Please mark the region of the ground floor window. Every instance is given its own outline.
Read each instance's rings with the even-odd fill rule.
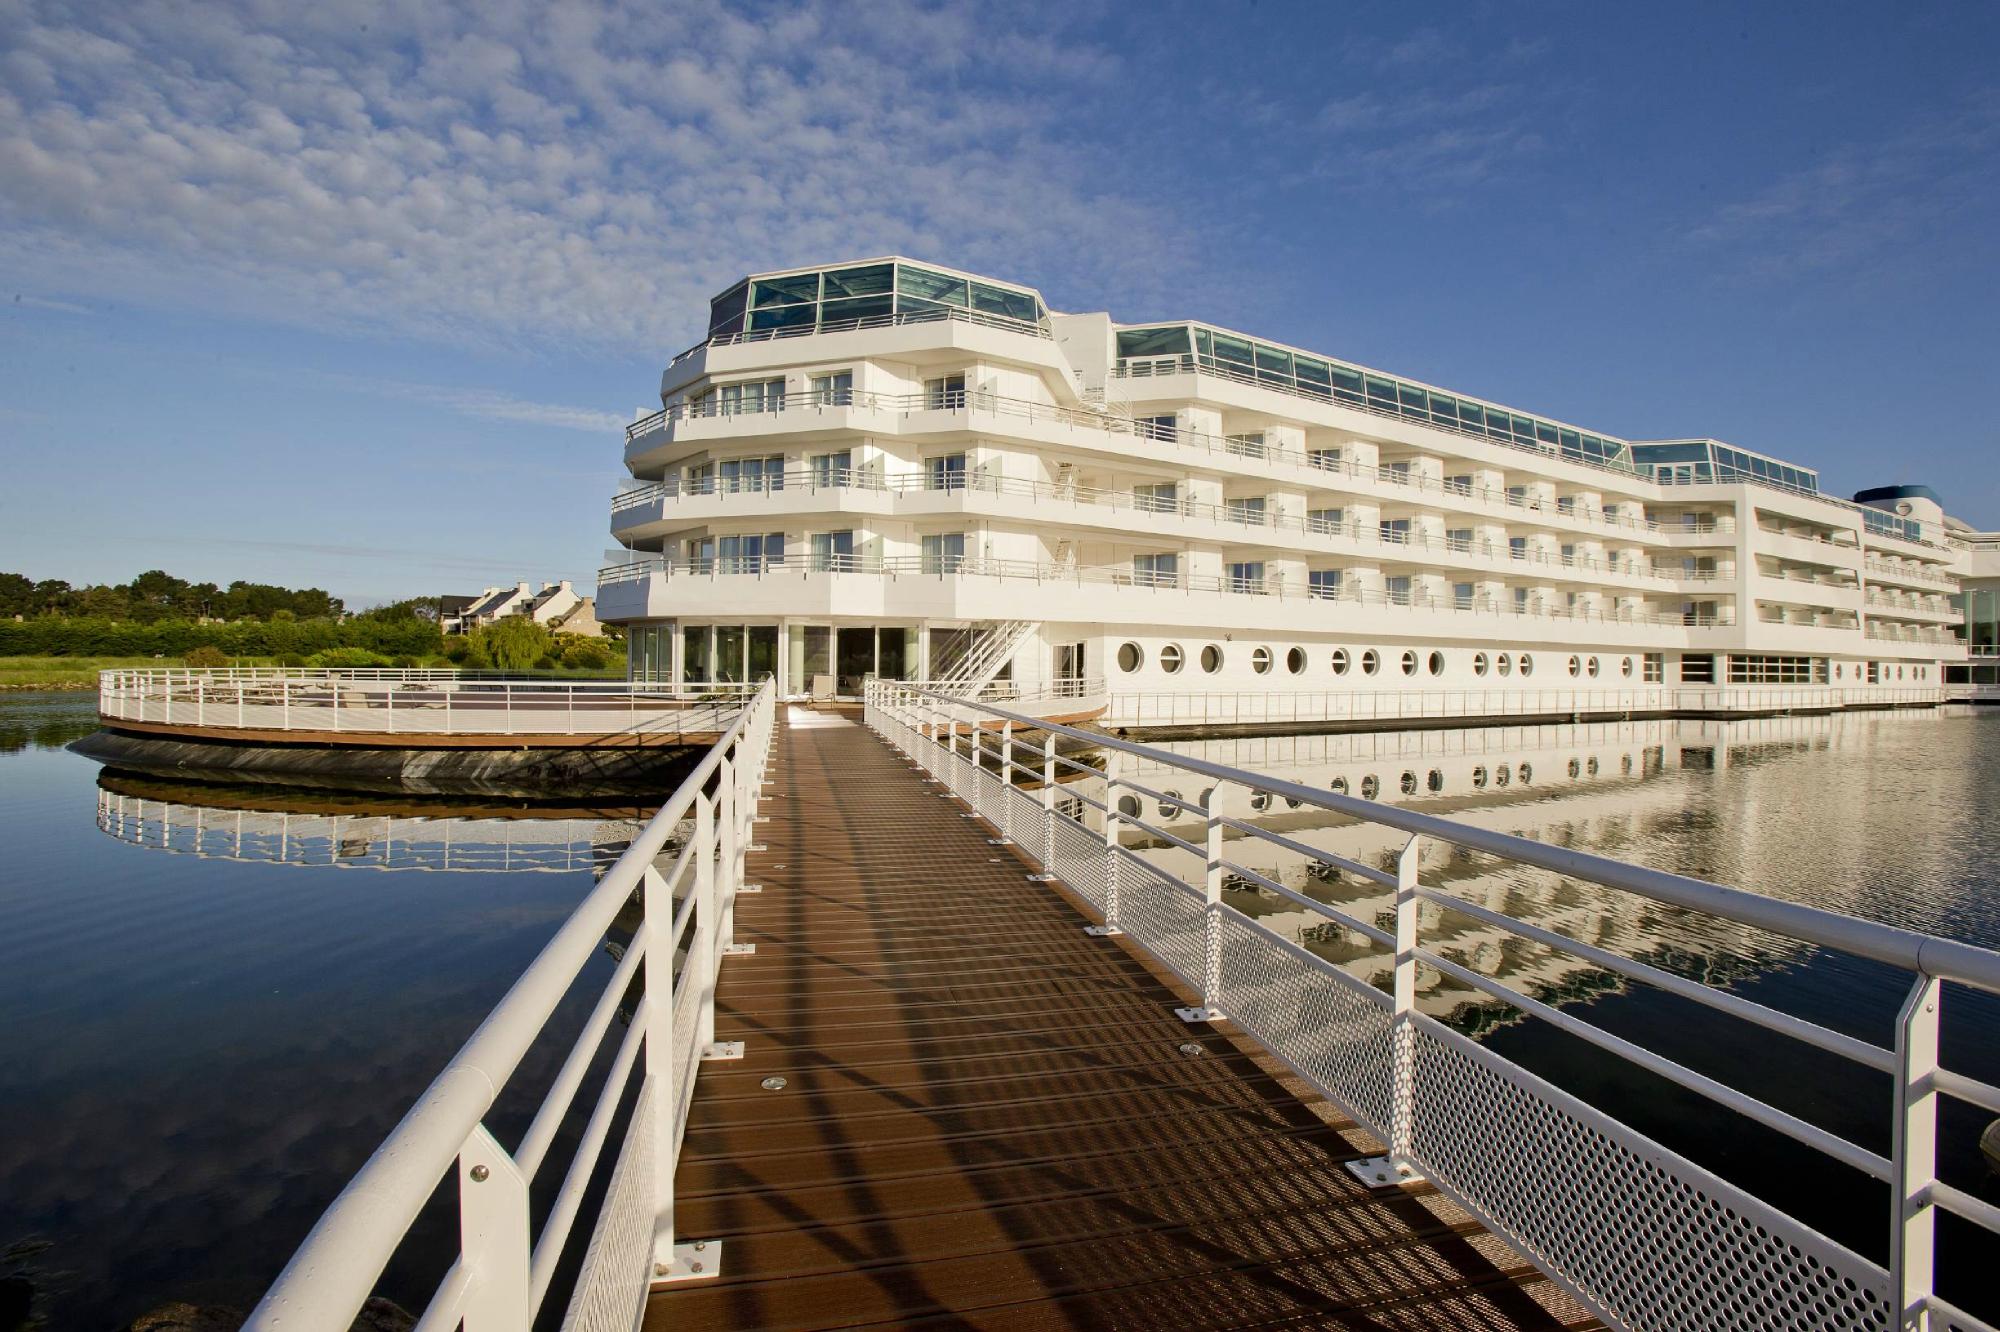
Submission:
[[[1704,655],[1684,655],[1680,662],[1680,678],[1683,683],[1697,683],[1710,684],[1716,681],[1715,662],[1714,656]]]
[[[1829,681],[1829,664],[1827,659],[1801,656],[1733,655],[1729,658],[1729,684],[1823,684]]]

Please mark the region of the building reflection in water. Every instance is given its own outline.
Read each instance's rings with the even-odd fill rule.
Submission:
[[[1657,721],[1338,735],[1284,736],[1174,743],[1160,748],[1326,790],[1397,804],[1579,851],[1621,859],[1908,927],[1991,944],[2000,934],[2000,915],[1962,836],[1966,810],[1978,808],[1977,765],[1956,743],[1983,741],[1986,724],[1969,719],[1877,714],[1728,721]],[[1790,965],[1813,951],[1809,946],[1739,924],[1438,843],[1424,845],[1423,882],[1481,906],[1718,986]],[[1535,998],[1562,1004],[1625,989],[1628,982],[1577,957],[1425,901],[1419,925],[1427,947]],[[1269,795],[1228,788],[1222,812],[1337,855],[1391,872],[1406,835]],[[1224,859],[1385,930],[1394,930],[1393,891],[1257,838],[1229,835]],[[1225,886],[1225,901],[1371,983],[1388,988],[1392,959],[1383,947],[1238,876]],[[1127,760],[1125,776],[1170,798],[1124,797],[1124,812],[1197,843],[1206,788],[1170,766]],[[1468,1031],[1513,1017],[1516,1010],[1424,967],[1419,977],[1419,1008]],[[1201,855],[1154,839],[1131,844],[1182,881],[1201,884]],[[1921,780],[1898,780],[1902,761],[1922,767]]]

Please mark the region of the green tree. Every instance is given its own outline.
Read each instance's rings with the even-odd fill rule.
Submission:
[[[555,647],[553,637],[546,628],[523,614],[505,617],[473,632],[473,656],[483,652],[499,670],[529,670]]]
[[[226,667],[231,663],[229,657],[214,645],[204,644],[194,648],[186,653],[184,659],[186,665],[191,668],[204,669],[216,669]]]

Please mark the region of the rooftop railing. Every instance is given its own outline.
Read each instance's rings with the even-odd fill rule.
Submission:
[[[1255,596],[1286,600],[1396,607],[1420,611],[1491,615],[1586,623],[1703,627],[1727,626],[1735,622],[1732,612],[1675,612],[1583,606],[1558,606],[1531,598],[1519,603],[1489,596],[1464,597],[1415,589],[1403,591],[1346,584],[1334,587],[1276,575],[1206,574],[1085,567],[1068,564],[954,555],[883,556],[807,554],[785,558],[750,557],[677,560],[661,557],[605,567],[598,572],[600,589],[659,576],[670,579],[746,578],[771,580],[853,575],[895,578],[985,578],[1035,585],[1065,584],[1133,588],[1154,596],[1206,594]]]
[[[1914,1328],[1991,1332],[1993,1326],[1938,1296],[1936,1232],[1940,1212],[2000,1233],[2000,1209],[1937,1175],[1939,1105],[1947,1098],[2000,1114],[2000,1088],[1941,1067],[1938,1032],[1950,985],[2000,994],[2000,953],[1344,795],[889,682],[869,685],[865,720],[1004,834],[1197,997],[1181,1014],[1191,1022],[1230,1022],[1384,1143],[1384,1157],[1360,1165],[1374,1184],[1427,1181],[1534,1262],[1609,1325],[1679,1332],[1723,1327],[1775,1332]],[[1868,960],[1901,973],[1907,987],[1891,1048],[1829,1029],[1716,986],[1599,946],[1424,881],[1427,863],[1456,855],[1552,873]],[[1791,1198],[1762,1199],[1417,1008],[1418,991],[1446,981],[1494,1001],[1825,1157],[1825,1169],[1888,1185],[1882,1263],[1829,1239],[1786,1209]],[[1441,917],[1469,920],[1715,1012],[1768,1038],[1798,1042],[1889,1079],[1886,1155],[1649,1047],[1505,983],[1436,937]],[[1330,850],[1314,830],[1274,832],[1253,819],[1258,795],[1382,828],[1405,839],[1391,869]],[[1394,893],[1393,914],[1365,920],[1278,881],[1252,864],[1242,845],[1281,852]],[[1379,981],[1360,978],[1225,901],[1224,886],[1252,889],[1315,916],[1346,945],[1381,957]],[[1201,817],[1191,835],[1146,821],[1140,797]],[[1199,798],[1136,783],[1124,774],[1143,763]],[[1058,754],[1057,740],[1084,741],[1102,753],[1102,767]],[[1035,736],[1041,752],[1024,764],[1015,736]],[[1961,1290],[1991,1290],[1978,1272],[1958,1272]]]
[[[1020,497],[1096,507],[1119,513],[1176,516],[1234,527],[1300,535],[1324,535],[1427,553],[1455,554],[1570,571],[1684,582],[1710,582],[1733,577],[1734,563],[1716,569],[1678,568],[1637,559],[1568,555],[1550,550],[1511,547],[1505,539],[1460,538],[1436,531],[1403,531],[1382,524],[1247,507],[1240,502],[1208,503],[1189,499],[985,474],[954,474],[946,481],[924,471],[884,477],[868,469],[798,469],[746,478],[675,479],[623,492],[612,501],[613,515],[679,500],[745,495],[810,494],[825,490],[852,491],[898,497],[950,493]]]
[[[301,671],[263,669],[206,669],[108,670],[100,673],[99,714],[108,721],[202,729],[353,735],[548,735],[641,738],[650,734],[720,732],[740,704],[625,680],[523,679],[421,671]]]
[[[741,1050],[714,1044],[714,995],[723,958],[733,952],[734,898],[746,890],[744,864],[776,716],[774,687],[768,682],[752,694],[724,735],[592,889],[529,967],[328,1209],[244,1325],[251,1332],[346,1332],[420,1211],[455,1163],[460,1252],[416,1326],[528,1332],[547,1299],[623,1103],[632,1104],[561,1325],[587,1329],[635,1328],[652,1282],[715,1273],[715,1256],[676,1243],[673,1182],[691,1095],[704,1060],[740,1057]],[[521,1094],[513,1076],[619,923],[627,923],[635,905],[639,919],[522,1137],[508,1150],[483,1123],[503,1092]],[[546,1210],[539,1231],[533,1230],[530,1189],[552,1164],[551,1153],[604,1048],[614,1049],[559,1185],[538,1191]]]
[[[935,309],[906,311],[852,319],[823,321],[815,325],[714,335],[675,355],[669,365],[676,365],[707,348],[916,324],[944,322],[960,322],[1050,340],[1053,335],[1045,325],[953,306]]]

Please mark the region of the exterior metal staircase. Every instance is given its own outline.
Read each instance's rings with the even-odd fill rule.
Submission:
[[[931,687],[963,697],[974,697],[984,690],[1034,631],[1037,622],[1018,620],[976,622],[952,637],[935,669]]]

